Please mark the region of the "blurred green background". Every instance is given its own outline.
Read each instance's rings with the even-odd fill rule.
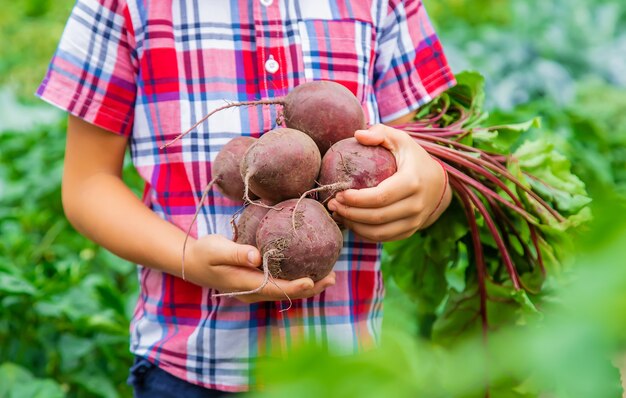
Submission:
[[[571,160],[574,171],[583,179],[592,197],[595,222],[574,238],[567,277],[559,281],[554,297],[541,309],[544,316],[492,332],[487,348],[471,333],[446,346],[420,337],[414,302],[389,281],[382,348],[356,357],[333,358],[311,347],[303,347],[286,362],[262,365],[258,376],[267,386],[266,397],[482,397],[488,379],[491,397],[620,397],[618,366],[622,364],[626,347],[626,129],[626,3],[620,0],[424,0],[455,72],[477,69],[487,80],[487,106],[493,120],[523,121],[539,114],[543,125],[528,135],[544,137]],[[73,2],[65,0],[21,0],[3,3],[0,21],[0,151],[0,397],[124,397],[132,394],[124,382],[131,359],[128,350],[128,321],[137,291],[134,266],[117,258],[78,235],[62,216],[60,190],[65,124],[63,115],[32,97],[55,48]],[[124,172],[129,184],[139,189],[139,180],[130,167]]]

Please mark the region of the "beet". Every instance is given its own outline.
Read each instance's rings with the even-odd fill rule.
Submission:
[[[216,179],[215,183],[223,195],[233,200],[242,200],[244,196],[244,183],[240,173],[240,164],[246,151],[257,139],[252,137],[240,136],[232,139],[222,147],[212,164],[212,174]]]
[[[317,147],[312,139],[305,134],[297,130],[286,128],[280,128],[268,132],[261,136],[246,152],[242,161],[240,171],[244,182],[254,194],[263,199],[275,203],[288,199],[298,197],[315,185],[315,181],[319,172],[321,161],[321,156]]]
[[[261,221],[268,211],[270,207],[259,206],[252,203],[247,205],[237,220],[236,225],[236,234],[235,243],[251,245],[256,247],[256,232]]]
[[[360,144],[355,138],[348,138],[334,144],[323,157],[319,178],[319,183],[322,187],[343,184],[349,188],[358,189],[374,187],[397,171],[395,158],[391,152],[382,146],[368,146]],[[324,202],[330,197],[334,196],[334,192],[327,190],[320,190],[320,201]]]
[[[312,81],[297,86],[285,97],[283,114],[286,127],[298,129],[310,136],[316,143],[322,155],[335,143],[343,139],[354,136],[355,131],[366,128],[364,113],[360,103],[351,91],[342,85],[331,81]]]
[[[309,277],[314,281],[319,281],[331,272],[340,254],[343,244],[343,238],[341,232],[324,207],[318,202],[312,199],[305,198],[300,201],[295,216],[296,223],[294,231],[292,222],[294,209],[298,200],[292,199],[277,204],[275,209],[270,209],[261,221],[256,236],[257,246],[262,254],[273,252],[268,261],[269,271],[273,277],[290,280]]]

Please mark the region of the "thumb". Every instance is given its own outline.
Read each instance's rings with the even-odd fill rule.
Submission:
[[[258,267],[261,263],[261,256],[258,249],[250,245],[244,245],[236,243],[220,235],[214,235],[214,239],[211,240],[209,251],[212,255],[212,259],[211,263],[214,265],[224,265],[245,266]]]
[[[406,144],[406,141],[413,141],[405,132],[383,124],[377,124],[370,127],[366,130],[357,130],[355,133],[355,137],[360,144],[370,146],[377,146],[379,145],[387,149],[396,155]]]
[[[379,124],[372,126],[365,130],[357,130],[354,136],[360,144],[370,146],[374,146],[383,145],[384,142],[387,136],[383,125]]]

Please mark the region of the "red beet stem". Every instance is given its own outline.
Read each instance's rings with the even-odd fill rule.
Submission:
[[[457,121],[447,126],[449,128],[462,128],[463,125],[468,121],[471,114],[471,113],[467,111],[461,107],[458,107],[459,113],[459,117]]]
[[[504,262],[508,271],[514,287],[516,290],[520,290],[520,283],[515,266],[501,237],[490,214],[478,196],[470,189],[466,187],[466,191],[469,198],[476,207],[481,215],[484,217],[486,224],[496,243],[501,253]]]
[[[449,182],[455,190],[457,195],[463,203],[463,207],[469,224],[474,250],[474,255],[476,263],[480,304],[479,308],[482,324],[482,335],[485,342],[487,341],[488,326],[487,307],[487,298],[485,277],[486,273],[486,269],[479,229],[475,219],[474,208],[465,188],[455,177],[450,176]]]
[[[473,159],[478,159],[492,163],[496,167],[498,167],[504,171],[508,171],[503,163],[497,161],[494,157],[499,155],[475,148],[461,143],[455,140],[448,139],[444,137],[438,137],[428,133],[408,132],[408,134],[419,141],[421,140],[429,142],[434,145],[437,145],[452,151],[463,153],[463,151],[475,153],[479,155],[479,157],[473,157]]]
[[[520,233],[515,226],[507,216],[503,210],[493,198],[487,197],[484,199],[486,199],[495,216],[494,218],[499,227],[503,234],[507,242],[508,246],[511,246],[510,241],[507,236],[505,232],[508,231],[514,235],[518,240],[522,246],[524,256],[529,258],[531,260],[535,260],[531,251],[529,247],[522,238]]]
[[[424,121],[431,125],[435,123],[439,120],[446,114],[449,109],[450,103],[450,101],[444,101],[444,106],[443,106],[441,111],[438,113],[430,117],[425,119]]]
[[[473,163],[479,164],[501,175],[509,180],[533,198],[543,207],[556,219],[560,222],[564,222],[566,219],[548,204],[536,193],[531,189],[525,186],[501,164],[494,160],[490,160],[491,157],[486,153],[453,141],[429,136],[426,134],[420,134],[408,133],[411,135],[418,138],[417,141],[429,152],[438,148],[445,152],[455,154],[459,157],[463,157]],[[420,140],[420,138],[429,141],[439,141],[445,143],[451,142],[461,148],[472,152],[479,153],[482,158],[472,156],[459,150],[455,150],[435,143],[428,143]]]
[[[442,149],[440,155],[449,159],[479,173],[484,177],[491,181],[506,192],[509,197],[514,201],[517,206],[522,207],[522,203],[512,191],[500,180],[494,175],[490,173],[485,173],[486,170],[466,159],[461,158],[457,156],[459,153],[455,151],[450,151],[444,154],[445,150],[443,150],[444,147],[433,148],[433,152],[437,152],[438,149]],[[545,275],[546,272],[541,252],[538,241],[538,237],[536,227],[530,222],[526,220],[528,226],[530,230],[532,242],[537,254],[537,261],[540,267],[541,272]]]
[[[446,169],[448,172],[456,177],[461,181],[473,187],[482,194],[492,198],[503,204],[519,214],[525,219],[530,222],[536,222],[533,216],[517,205],[509,202],[500,195],[494,191],[455,168],[446,164]]]
[[[536,265],[538,264],[538,259],[535,259],[528,245],[524,241],[519,233],[513,224],[503,211],[501,207],[497,205],[497,203],[490,198],[486,198],[494,214],[494,219],[502,233],[503,240],[508,247],[511,247],[511,241],[509,237],[509,232],[516,236],[522,247],[524,252],[524,256],[529,259],[530,263]],[[540,291],[530,288],[520,277],[519,281],[521,286],[524,290],[533,294],[538,294]],[[539,264],[540,268],[543,271],[541,264]],[[532,229],[533,226],[528,226]]]
[[[468,131],[464,129],[452,129],[445,127],[439,127],[416,125],[414,122],[409,124],[405,124],[394,126],[396,128],[408,132],[420,134],[429,134],[433,135],[440,134],[447,134],[452,135],[465,133]]]
[[[534,227],[530,229],[531,236],[531,240],[536,251],[538,264],[539,264],[542,275],[545,276],[546,275],[546,271],[545,266],[543,262],[543,256],[542,256],[538,241],[539,239],[537,232]]]
[[[435,146],[431,147],[428,147],[432,149],[431,153],[465,167],[479,174],[483,177],[487,179],[505,192],[514,202],[520,209],[524,206],[514,193],[507,187],[505,183],[496,177],[491,171],[464,158],[457,156],[457,152],[453,151],[447,152],[441,149],[442,147]]]

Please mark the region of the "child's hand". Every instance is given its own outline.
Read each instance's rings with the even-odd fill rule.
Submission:
[[[261,256],[258,250],[252,246],[238,244],[220,235],[209,235],[196,240],[190,240],[187,248],[185,264],[185,276],[187,280],[198,285],[213,288],[223,293],[252,290],[260,286],[263,282],[264,277],[257,267],[261,266]],[[240,300],[247,303],[263,301],[272,301],[285,300],[287,295],[292,299],[297,299],[311,297],[320,293],[328,287],[335,284],[335,275],[333,271],[327,277],[315,283],[309,278],[304,278],[292,281],[273,279],[280,288],[269,282],[258,294],[234,296]]]
[[[395,156],[398,169],[396,173],[382,182],[376,187],[357,190],[351,189],[339,193],[328,203],[328,207],[345,226],[366,239],[378,242],[397,240],[409,237],[418,230],[426,227],[434,222],[448,205],[451,198],[451,190],[445,184],[446,180],[442,167],[418,144],[404,132],[378,123],[367,130],[360,130],[355,133],[355,138],[363,145],[381,145],[391,151]]]

